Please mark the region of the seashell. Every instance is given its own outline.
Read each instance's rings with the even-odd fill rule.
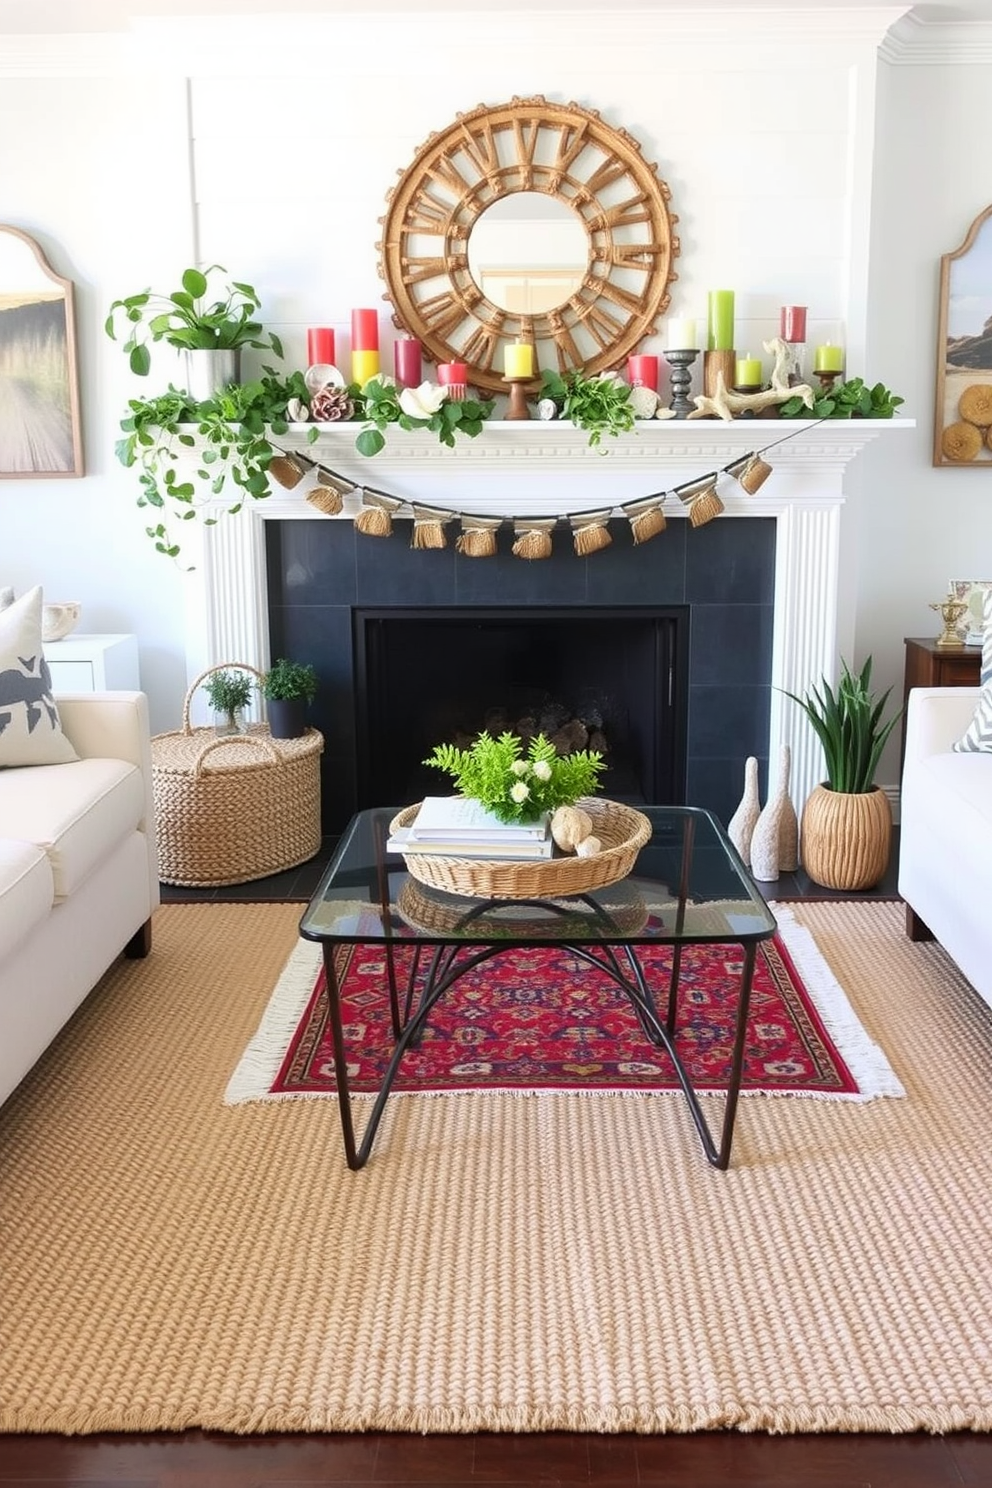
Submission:
[[[657,392],[647,386],[640,386],[631,388],[629,403],[636,419],[650,419],[654,417],[660,400]]]
[[[962,421],[948,426],[944,429],[941,438],[942,451],[945,457],[953,461],[969,461],[975,459],[984,444],[981,430],[974,424]]]
[[[552,398],[544,398],[539,401],[537,406],[539,419],[545,421],[550,421],[556,419],[558,415],[557,405]]]
[[[960,396],[958,408],[961,419],[984,429],[992,425],[992,384],[974,384],[966,389]]]
[[[601,840],[594,835],[590,834],[581,840],[576,846],[575,851],[577,856],[582,857],[589,857],[598,854],[602,849]]]
[[[330,364],[316,364],[307,368],[304,374],[304,383],[309,393],[315,394],[325,387],[342,388],[346,387],[346,380],[338,368]]]
[[[677,417],[676,411],[670,407],[659,406],[654,416],[657,420],[665,420],[672,419]]]
[[[560,806],[553,814],[550,824],[551,834],[556,845],[563,851],[577,850],[578,844],[590,835],[592,828],[592,820],[586,811],[574,806]]]
[[[305,422],[309,420],[310,413],[307,404],[300,399],[294,398],[287,401],[287,415],[290,422]]]

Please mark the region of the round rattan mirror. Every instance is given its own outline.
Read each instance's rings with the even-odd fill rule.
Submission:
[[[427,141],[388,196],[378,263],[398,327],[419,338],[434,361],[465,361],[473,383],[488,391],[504,390],[503,350],[518,339],[535,345],[537,368],[582,369],[588,374],[620,367],[668,307],[679,243],[669,207],[670,191],[629,133],[606,126],[596,112],[535,97],[473,110]],[[515,240],[514,254],[493,264],[489,244],[481,250],[475,236],[494,228],[493,239]]]

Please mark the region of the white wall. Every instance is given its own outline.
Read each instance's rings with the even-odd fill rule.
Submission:
[[[266,321],[283,335],[289,366],[303,365],[307,324],[347,325],[351,306],[382,302],[375,247],[387,192],[420,143],[464,109],[534,93],[600,110],[607,122],[630,130],[670,187],[682,245],[670,313],[703,316],[707,288],[736,288],[739,348],[754,351],[775,331],[781,303],[809,304],[811,342],[829,337],[848,346],[848,373],[884,380],[904,394],[919,428],[879,440],[851,470],[851,518],[845,525],[848,654],[875,652],[879,679],[902,683],[902,635],[934,630],[927,600],[938,598],[948,577],[991,577],[986,474],[929,468],[937,260],[992,197],[992,179],[980,164],[992,65],[881,66],[875,122],[875,45],[905,7],[836,13],[792,12],[784,28],[770,14],[627,14],[604,5],[601,12],[563,15],[479,13],[240,18],[236,40],[229,21],[136,20],[125,36],[10,38],[0,54],[0,164],[4,220],[38,236],[56,269],[76,280],[87,474],[84,480],[0,483],[0,582],[43,583],[50,596],[83,600],[83,628],[135,630],[155,729],[176,727],[186,678],[182,575],[144,537],[134,478],[113,460],[117,423],[130,388],[153,390],[173,369],[160,361],[149,384],[136,384],[101,326],[110,300],[143,287],[171,288],[188,262],[219,262],[260,290]]]

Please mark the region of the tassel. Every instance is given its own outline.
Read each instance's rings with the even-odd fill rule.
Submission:
[[[715,486],[711,486],[692,496],[688,503],[688,516],[691,524],[694,528],[707,524],[725,510],[724,504],[716,492]]]
[[[312,466],[311,462],[300,456],[276,453],[271,459],[267,468],[268,473],[284,488],[290,490],[294,488]]]
[[[634,545],[641,544],[666,529],[667,520],[660,508],[666,497],[662,491],[640,501],[626,504],[622,508],[630,524]]]
[[[334,491],[343,497],[349,494],[357,489],[357,484],[348,478],[326,469],[318,465],[316,479],[321,486]]]
[[[737,477],[742,488],[749,494],[754,495],[772,472],[772,467],[756,454],[751,457],[742,473]]]
[[[497,533],[502,524],[502,518],[462,517],[462,532],[456,540],[456,550],[467,557],[491,557],[497,555]]]
[[[455,514],[451,512],[413,505],[414,523],[410,547],[415,549],[428,550],[436,550],[446,548],[446,537],[444,531],[444,524],[450,521]]]
[[[514,530],[517,536],[512,548],[513,555],[528,560],[546,559],[551,557],[553,550],[552,533],[557,523],[557,518],[528,520],[524,519],[514,522]]]
[[[331,516],[339,514],[343,507],[343,498],[340,493],[322,486],[315,486],[306,496],[306,501],[323,514]]]
[[[362,494],[362,508],[356,515],[354,522],[355,528],[364,535],[384,537],[392,534],[392,514],[403,504],[401,500],[370,488],[364,488]]]
[[[570,518],[573,531],[573,540],[575,551],[578,556],[586,556],[601,550],[610,545],[612,538],[607,526],[612,508],[594,513],[586,513]]]

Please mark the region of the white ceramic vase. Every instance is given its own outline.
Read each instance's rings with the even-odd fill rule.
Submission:
[[[727,830],[730,839],[746,866],[750,866],[752,837],[760,814],[760,807],[757,758],[752,756],[747,758],[745,765],[744,790],[740,803],[730,819]]]
[[[791,767],[791,747],[783,743],[780,753],[778,776],[774,793],[770,792],[768,800],[755,825],[751,843],[751,870],[754,877],[762,881],[772,881],[778,878],[780,871],[793,871],[797,866],[798,829],[795,811],[788,790]]]

